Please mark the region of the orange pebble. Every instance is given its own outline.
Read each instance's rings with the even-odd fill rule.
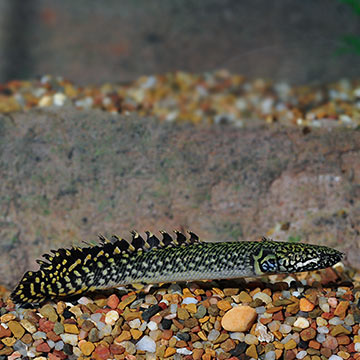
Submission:
[[[309,300],[305,298],[301,298],[299,303],[300,311],[309,312],[313,310],[315,306],[314,304],[309,301]]]

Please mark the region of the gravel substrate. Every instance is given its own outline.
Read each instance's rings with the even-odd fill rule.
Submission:
[[[360,284],[358,274],[353,282],[347,281],[348,276],[339,265],[336,270],[328,269],[322,271],[288,276],[275,275],[265,279],[232,282],[173,284],[165,284],[160,287],[153,287],[149,291],[116,289],[107,294],[89,294],[71,302],[50,302],[35,309],[20,309],[9,300],[0,300],[0,359],[118,359],[193,359],[197,360],[224,359],[303,359],[307,360],[330,359],[360,359]]]
[[[70,103],[81,109],[95,108],[114,113],[128,114],[135,111],[141,116],[153,115],[164,121],[189,121],[193,123],[229,123],[239,127],[253,124],[254,120],[266,123],[278,122],[287,125],[296,125],[306,128],[340,126],[354,128],[360,125],[360,80],[341,80],[336,83],[320,85],[292,86],[286,83],[274,83],[261,79],[249,81],[242,76],[231,74],[225,70],[200,74],[180,72],[158,75],[144,76],[129,84],[120,85],[114,84],[80,87],[60,77],[43,76],[37,81],[20,81],[16,80],[0,85],[0,113],[6,113],[38,107],[42,108],[52,106],[61,107]]]

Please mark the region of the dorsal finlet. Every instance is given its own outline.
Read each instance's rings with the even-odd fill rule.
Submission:
[[[99,239],[102,244],[111,243],[111,240],[110,240],[103,235],[102,234],[98,234]]]
[[[180,245],[182,245],[186,243],[187,241],[187,239],[185,235],[181,232],[177,230],[174,230],[174,232],[176,235],[176,243]]]
[[[143,250],[145,246],[145,241],[141,236],[136,230],[132,230],[131,232],[132,236],[131,246],[135,249],[133,250]]]
[[[188,233],[190,236],[189,240],[191,244],[192,243],[196,243],[201,241],[200,240],[198,236],[194,233],[192,231],[188,231]]]
[[[148,249],[156,248],[160,248],[164,246],[163,245],[160,241],[154,234],[149,231],[147,231],[145,232],[147,236],[146,243],[148,245]]]
[[[162,231],[159,232],[162,234],[163,238],[162,240],[163,246],[167,247],[168,246],[172,244],[173,244],[177,245],[175,244],[173,239],[169,234],[168,232],[162,230]]]

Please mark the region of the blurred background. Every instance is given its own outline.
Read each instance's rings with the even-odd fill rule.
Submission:
[[[95,242],[99,233],[109,236],[115,233],[128,238],[129,230],[191,230],[207,241],[232,240],[253,240],[265,234],[279,240],[299,241],[328,245],[347,252],[350,265],[360,268],[360,229],[360,64],[360,0],[203,0],[111,0],[100,2],[96,0],[0,0],[0,285],[13,286],[26,270],[38,269],[35,260],[50,249],[79,243],[83,240]]]
[[[0,0],[0,82],[17,79],[29,79],[44,74],[61,75],[78,84],[97,84],[105,82],[127,82],[145,74],[156,74],[179,70],[191,72],[200,72],[223,68],[250,78],[262,77],[285,81],[295,84],[333,81],[343,77],[360,76],[359,56],[353,51],[347,51],[357,42],[348,38],[346,43],[344,37],[360,34],[360,19],[355,12],[359,4],[357,0],[305,0],[301,1],[281,0],[276,1],[258,0],[208,0],[204,1],[188,0],[110,0],[103,2],[92,0],[64,1],[50,0]]]

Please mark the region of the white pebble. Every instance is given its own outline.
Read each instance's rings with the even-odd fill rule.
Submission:
[[[54,105],[59,106],[63,106],[67,98],[67,96],[65,94],[61,93],[55,93],[53,97],[53,101]]]
[[[281,323],[279,330],[281,333],[286,334],[290,332],[291,330],[292,329],[290,325],[282,324]]]
[[[281,343],[284,344],[288,343],[292,338],[292,335],[290,334],[289,333],[286,337],[281,340]]]
[[[230,338],[234,340],[240,340],[238,341],[243,342],[245,338],[245,334],[242,332],[234,332],[230,333]]]
[[[274,341],[274,336],[272,333],[268,332],[267,331],[267,327],[259,322],[259,324],[258,322],[255,329],[255,333],[257,336],[259,341],[261,342],[265,341],[265,342],[269,343]]]
[[[329,324],[333,325],[337,325],[344,324],[344,321],[342,320],[338,317],[334,317],[329,320]]]
[[[320,344],[324,342],[326,338],[325,334],[318,334],[316,337],[316,341],[320,343]]]
[[[156,351],[156,344],[154,340],[149,337],[150,336],[145,335],[138,341],[136,345],[136,349],[139,350],[148,352],[153,353]]]
[[[344,320],[345,324],[351,326],[355,324],[354,317],[350,312],[345,318]]]
[[[319,304],[319,306],[323,312],[329,312],[330,310],[330,305],[328,304]]]
[[[56,342],[55,346],[55,350],[59,350],[60,351],[62,350],[64,346],[64,342],[60,340],[57,342]]]
[[[47,338],[46,333],[41,331],[38,331],[33,334],[32,335],[32,336],[34,340],[45,339]]]
[[[171,304],[170,307],[170,311],[172,314],[176,314],[177,312],[178,305],[176,304]]]
[[[136,319],[129,321],[129,325],[131,328],[135,328],[136,329],[140,327],[141,323],[140,319],[136,318]]]
[[[152,321],[150,321],[147,325],[147,327],[151,330],[157,330],[158,328],[158,324],[156,322]]]
[[[96,314],[92,314],[90,317],[90,319],[96,323],[99,322],[103,314],[99,313],[94,313]]]
[[[265,313],[266,310],[264,306],[259,306],[261,307],[256,307],[255,310],[257,314],[261,314]]]
[[[360,342],[356,342],[358,343],[355,343],[354,349],[356,350],[354,351],[360,352]]]
[[[183,347],[185,348],[179,348],[177,349],[177,353],[183,355],[191,355],[192,353],[192,351],[187,349],[188,348]]]
[[[60,336],[64,343],[71,344],[69,345],[76,346],[78,343],[78,336],[75,334],[71,334],[63,333],[65,334],[60,334]]]
[[[27,352],[27,356],[31,358],[35,358],[36,354],[37,353],[35,348],[30,348]]]
[[[310,325],[309,321],[305,318],[304,317],[300,317],[294,322],[293,326],[296,327],[303,329],[308,328]]]
[[[106,313],[105,319],[105,323],[109,325],[114,325],[119,318],[119,314],[118,312],[114,310],[110,310],[110,311]]]
[[[147,322],[144,322],[140,325],[139,330],[143,332],[146,330],[147,326]]]
[[[246,335],[244,340],[246,344],[250,345],[254,344],[257,345],[258,343],[258,338],[255,336],[251,334],[248,334]]]
[[[198,300],[196,298],[192,297],[185,297],[182,303],[185,304],[197,304],[198,302]]]
[[[353,90],[353,92],[354,96],[359,97],[360,97],[360,87]]]
[[[109,324],[106,325],[101,329],[99,333],[99,337],[102,338],[106,336],[109,336],[111,334],[112,330],[112,326]]]
[[[208,337],[208,341],[214,341],[219,337],[220,333],[218,330],[212,329],[209,333]]]
[[[79,305],[80,304],[87,305],[87,304],[92,303],[94,302],[90,299],[84,296],[82,297],[78,300]]]
[[[165,319],[169,320],[173,319],[177,317],[177,314],[176,313],[172,313],[164,317]]]
[[[49,339],[48,338],[47,343],[51,349],[52,348],[55,346],[55,342]]]
[[[317,332],[321,334],[325,334],[329,333],[329,329],[325,326],[321,326],[323,327],[318,327],[317,330]]]
[[[156,296],[150,295],[149,294],[145,296],[145,303],[155,305],[158,303],[157,299],[154,297]]]
[[[265,303],[266,304],[270,303],[272,300],[270,296],[265,293],[261,292],[256,293],[253,297],[253,300],[259,299]]]
[[[296,356],[297,359],[303,359],[307,354],[307,352],[303,350],[301,351],[299,351]]]
[[[343,360],[342,357],[341,357],[337,355],[334,355],[334,354],[330,356],[329,360]]]
[[[265,360],[275,360],[276,358],[276,356],[275,351],[270,351],[266,353],[265,356]]]
[[[73,355],[77,356],[76,357],[76,358],[80,358],[83,354],[81,350],[77,347],[73,347]]]

